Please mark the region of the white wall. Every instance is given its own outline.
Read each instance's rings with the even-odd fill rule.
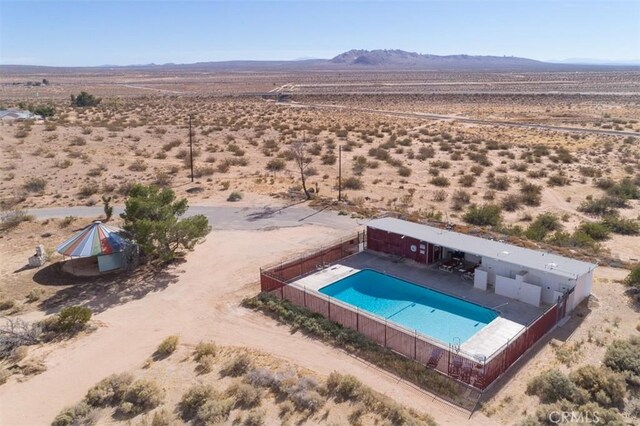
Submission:
[[[488,275],[486,271],[480,267],[475,269],[474,274],[474,287],[481,290],[485,290],[486,292],[488,280]]]
[[[563,293],[575,287],[572,303],[567,305],[568,313],[591,293],[592,281],[592,272],[584,275],[575,280],[557,275],[550,271],[527,270],[523,280],[540,288],[541,298],[541,302],[547,304],[554,304],[557,300],[557,293]],[[498,282],[501,281],[501,285],[506,293],[513,294],[513,291],[504,288],[508,281],[501,280],[499,276],[510,278],[515,286],[516,276],[523,271],[523,267],[505,261],[504,259],[483,257],[482,262],[482,267],[488,271],[488,280],[490,284],[496,283],[496,293],[498,293]],[[534,294],[534,290],[530,289],[532,298],[538,297]]]
[[[496,278],[495,293],[513,299],[539,307],[541,299],[541,288],[535,285],[526,283],[520,279],[514,279],[497,275]]]

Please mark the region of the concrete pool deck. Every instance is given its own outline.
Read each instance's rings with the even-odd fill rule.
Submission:
[[[327,268],[295,281],[294,285],[315,291],[364,269],[369,269],[405,280],[497,311],[501,315],[461,344],[460,349],[470,355],[488,358],[546,310],[548,306],[537,307],[496,294],[492,290],[485,291],[474,288],[472,281],[464,280],[459,274],[440,271],[436,265],[424,265],[405,260],[400,261],[387,255],[365,251],[342,260]]]

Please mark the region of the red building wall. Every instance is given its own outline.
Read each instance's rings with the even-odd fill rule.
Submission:
[[[368,227],[367,230],[367,248],[371,250],[393,255],[402,256],[420,263],[430,264],[437,260],[434,255],[436,251],[433,245],[427,242],[419,240],[415,238]]]

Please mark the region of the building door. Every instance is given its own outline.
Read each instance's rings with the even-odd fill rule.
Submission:
[[[436,262],[442,259],[442,247],[438,246],[434,246],[434,253],[433,262]]]

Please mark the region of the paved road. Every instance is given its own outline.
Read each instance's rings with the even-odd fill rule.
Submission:
[[[277,105],[296,107],[303,107],[321,109],[338,109],[350,111],[356,111],[402,117],[423,119],[430,120],[444,120],[475,124],[479,125],[494,126],[498,125],[503,126],[534,129],[556,131],[574,133],[586,133],[619,136],[629,136],[640,137],[640,133],[631,131],[622,131],[577,127],[561,126],[533,123],[515,122],[479,119],[449,115],[434,114],[426,113],[374,109],[361,107],[353,107],[340,105],[322,104],[314,104],[298,102],[278,102]]]
[[[185,216],[200,214],[206,215],[213,229],[238,230],[254,230],[300,226],[306,224],[321,225],[338,229],[351,230],[358,226],[358,222],[348,216],[341,216],[332,211],[318,211],[310,207],[299,205],[287,207],[281,206],[249,207],[233,206],[191,206]],[[32,209],[27,212],[39,219],[56,218],[63,218],[67,216],[86,217],[98,217],[104,214],[102,207],[64,207]],[[122,213],[123,207],[114,205],[114,216]]]

